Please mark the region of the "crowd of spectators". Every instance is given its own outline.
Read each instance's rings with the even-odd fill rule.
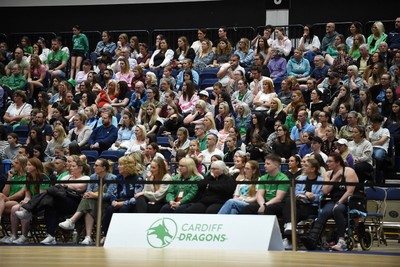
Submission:
[[[177,38],[178,48],[174,51],[165,36],[158,35],[154,46],[142,42],[135,36],[120,34],[116,44],[105,30],[94,51],[89,51],[88,39],[78,25],[73,26],[73,47],[64,47],[60,36],[51,40],[51,49],[47,49],[43,37],[33,44],[25,36],[14,52],[7,51],[7,43],[0,44],[0,106],[2,121],[0,128],[0,159],[14,164],[6,175],[8,181],[53,180],[80,194],[82,198],[68,197],[61,201],[54,195],[52,205],[33,206],[48,188],[44,186],[6,185],[0,195],[0,216],[11,215],[12,235],[0,240],[4,243],[26,243],[31,216],[45,209],[47,235],[42,244],[54,244],[58,218],[63,215],[70,216],[58,226],[71,231],[82,217],[86,223],[86,235],[82,244],[93,244],[91,233],[95,223],[98,188],[87,184],[62,184],[65,180],[112,179],[132,181],[124,184],[110,184],[105,190],[105,209],[101,226],[105,237],[114,212],[160,212],[242,214],[273,214],[283,219],[282,234],[287,237],[291,229],[288,201],[288,184],[240,184],[235,187],[235,181],[287,181],[291,179],[385,183],[384,165],[393,152],[400,154],[400,18],[395,20],[395,30],[386,33],[382,23],[377,21],[372,25],[370,37],[361,34],[360,23],[352,22],[347,33],[337,33],[334,22],[327,23],[325,36],[315,36],[312,25],[306,25],[298,47],[293,46],[283,27],[266,26],[263,36],[233,40],[228,36],[226,26],[218,29],[219,40],[213,42],[207,38],[207,29],[198,29],[198,40],[190,44],[184,35]],[[298,221],[309,213],[314,213],[321,194],[334,194],[335,220],[342,222],[346,197],[354,192],[354,187],[312,186],[296,186],[296,197],[311,202],[313,208],[305,210],[300,204]],[[214,181],[200,185],[190,184],[139,184],[139,180],[156,181]],[[201,75],[205,70],[214,70],[216,81],[212,86],[203,89]],[[114,169],[101,155],[106,151],[112,151],[120,157]],[[338,241],[332,249],[343,250],[344,228],[339,224]],[[97,150],[99,157],[94,163],[87,160],[84,150]],[[21,126],[27,126],[27,135],[21,143],[14,131]],[[18,224],[22,224],[21,236],[17,236]],[[311,238],[304,244],[313,249]],[[333,215],[326,210],[324,220]]]

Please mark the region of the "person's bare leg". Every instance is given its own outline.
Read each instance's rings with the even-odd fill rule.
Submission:
[[[72,78],[74,78],[74,74],[76,61],[76,57],[71,57],[71,61],[70,74],[70,78],[74,79]]]
[[[93,230],[94,222],[94,218],[88,213],[86,213],[85,216],[85,224],[86,232],[86,236],[91,236]]]

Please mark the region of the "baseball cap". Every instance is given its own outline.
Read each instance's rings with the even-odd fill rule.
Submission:
[[[347,146],[348,145],[348,141],[346,139],[342,138],[340,138],[337,142],[337,144],[346,145]]]
[[[203,95],[209,97],[209,93],[205,90],[201,90],[199,93],[199,95]]]

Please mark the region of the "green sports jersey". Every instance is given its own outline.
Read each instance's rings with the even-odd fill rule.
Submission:
[[[262,189],[266,190],[264,197],[265,201],[267,202],[272,199],[276,196],[277,190],[282,190],[280,191],[288,192],[290,185],[291,184],[259,184],[257,189]],[[284,173],[280,172],[275,176],[273,177],[268,174],[266,174],[260,177],[259,181],[289,181],[289,179]]]
[[[9,196],[11,196],[15,194],[21,190],[21,189],[25,187],[25,184],[12,184],[11,183],[10,188]],[[22,176],[19,176],[15,175],[12,177],[12,181],[25,181],[26,179],[26,175]]]

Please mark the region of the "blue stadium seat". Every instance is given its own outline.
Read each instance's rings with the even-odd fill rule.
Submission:
[[[212,87],[215,83],[219,81],[219,79],[217,78],[207,78],[202,81],[201,80],[200,86],[200,90],[202,90],[208,87]]]
[[[158,136],[157,139],[157,143],[162,146],[165,147],[170,147],[169,141],[167,136]]]
[[[99,158],[102,158],[113,161],[114,162],[118,162],[118,159],[125,155],[123,151],[122,151],[104,150],[99,156]]]
[[[94,162],[99,158],[99,154],[97,150],[82,150],[82,153],[87,157],[87,161],[88,163],[93,162]]]
[[[29,129],[30,128],[26,125],[20,125],[16,127],[14,127],[16,128],[12,131],[18,135],[18,137],[28,137]]]
[[[220,68],[208,68],[206,69],[205,69],[199,73],[199,81],[200,85],[205,79],[207,79],[217,78],[217,73],[219,69]]]

